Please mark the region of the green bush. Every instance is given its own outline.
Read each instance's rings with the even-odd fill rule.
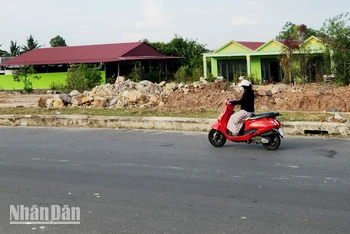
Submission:
[[[115,83],[117,78],[116,75],[117,74],[113,74],[111,77],[107,77],[106,79],[106,83],[113,84]]]
[[[174,75],[175,74],[169,71],[165,71],[167,72],[163,72],[161,75],[161,79],[159,80],[166,81],[173,80],[175,79]]]
[[[208,82],[212,82],[211,83],[216,81],[218,79],[214,77],[210,77],[206,78],[207,83]]]
[[[199,81],[200,77],[204,76],[203,75],[202,69],[197,67],[198,68],[190,68],[187,66],[181,66],[175,74],[174,76],[175,78],[175,82],[179,83],[181,82],[185,83],[189,83],[197,81]],[[215,79],[214,80],[215,82]]]
[[[132,72],[126,77],[129,79],[135,82],[138,82],[142,79],[142,75],[144,71],[144,68],[140,62],[137,62],[132,70]]]
[[[252,73],[250,76],[248,76],[245,78],[250,81],[253,85],[256,84],[262,84],[262,82],[259,78],[257,74],[257,72]]]
[[[78,65],[74,65],[70,68],[68,69],[66,81],[67,85],[67,89],[68,88],[72,90],[77,90],[81,92],[85,90],[90,90],[96,86],[100,84],[101,84],[102,80],[101,72],[95,67],[89,67],[88,65],[84,64],[80,64]]]
[[[157,72],[152,72],[148,74],[147,80],[151,81],[152,82],[159,82],[160,78],[159,77],[159,73]]]
[[[33,66],[27,65],[23,65],[25,66],[22,66],[13,74],[13,78],[15,82],[23,82],[24,86],[24,90],[28,93],[32,92],[33,90],[33,86],[30,78],[39,79],[42,77],[36,75],[36,72]]]
[[[201,78],[199,77],[203,77],[203,72],[201,68],[195,68],[193,69],[192,70],[192,81],[197,81]]]
[[[207,82],[215,82],[217,79],[217,77],[214,77],[212,73],[210,72],[209,71],[208,76],[206,79]]]
[[[189,75],[189,70],[188,66],[181,66],[177,71],[175,74],[175,81],[179,83],[181,82],[185,82],[188,81]]]
[[[68,93],[72,91],[73,90],[69,88],[67,84],[59,82],[52,82],[49,87],[51,90],[55,90],[59,92],[60,93]]]

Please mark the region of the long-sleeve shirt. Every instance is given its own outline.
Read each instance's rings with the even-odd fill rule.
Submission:
[[[236,101],[232,101],[231,103],[235,105],[241,105],[241,110],[244,110],[248,112],[252,112],[253,113],[255,111],[254,106],[254,92],[250,86],[249,88],[245,89],[243,95],[241,99]]]

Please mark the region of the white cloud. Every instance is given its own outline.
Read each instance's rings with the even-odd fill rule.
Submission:
[[[145,35],[144,35],[137,33],[125,33],[127,34],[123,34],[121,38],[121,41],[128,42],[135,42],[139,41],[143,39],[145,39]]]
[[[231,24],[236,26],[240,25],[256,25],[261,23],[260,15],[256,15],[252,16],[252,15],[245,16],[237,15],[238,16],[233,16],[231,22],[233,23]]]
[[[138,33],[131,32],[121,35],[118,42],[136,42],[145,39],[147,39],[152,42],[166,42],[170,41],[173,37],[173,34],[169,33],[165,33],[162,31],[155,32],[153,31],[148,31],[144,32]]]
[[[136,28],[141,29],[154,29],[161,28],[165,27],[167,20],[166,14],[160,1],[154,0],[143,0],[142,9],[141,9],[144,20],[136,23]]]
[[[259,2],[253,1],[249,1],[247,5],[247,8],[250,9],[254,9],[260,7],[260,6]]]

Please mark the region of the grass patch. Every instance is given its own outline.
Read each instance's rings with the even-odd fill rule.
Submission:
[[[283,115],[277,118],[282,121],[295,121],[312,122],[316,122],[325,121],[330,117],[335,116],[333,115],[328,113],[310,112],[279,112]]]
[[[181,110],[174,109],[170,110],[160,109],[106,109],[84,108],[61,108],[57,109],[37,108],[27,108],[18,107],[14,108],[1,108],[0,113],[4,115],[16,115],[14,114],[23,115],[56,115],[58,111],[62,115],[80,115],[103,116],[129,116],[152,117],[178,117],[201,118],[216,118],[220,113],[214,110],[195,109]]]
[[[62,115],[80,115],[103,116],[128,116],[151,117],[175,117],[198,118],[218,118],[222,110],[209,110],[201,108],[195,109],[186,109],[166,108],[144,109],[106,109],[84,108],[62,108],[58,109],[36,108],[20,108],[1,108],[0,113],[4,115],[51,115],[56,115],[58,111]],[[326,121],[330,117],[335,116],[329,113],[309,112],[279,112],[283,115],[278,117],[279,120],[284,121],[300,121],[315,122]],[[340,114],[345,118],[350,118],[350,114]]]

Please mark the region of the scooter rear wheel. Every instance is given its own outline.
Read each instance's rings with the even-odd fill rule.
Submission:
[[[209,142],[215,147],[221,147],[225,144],[227,139],[226,139],[225,135],[223,135],[221,131],[213,129],[211,129],[208,136]]]
[[[269,136],[269,138],[270,142],[267,144],[263,144],[264,147],[268,150],[274,150],[278,149],[281,143],[281,138],[279,134],[275,133],[273,133],[273,134]]]

